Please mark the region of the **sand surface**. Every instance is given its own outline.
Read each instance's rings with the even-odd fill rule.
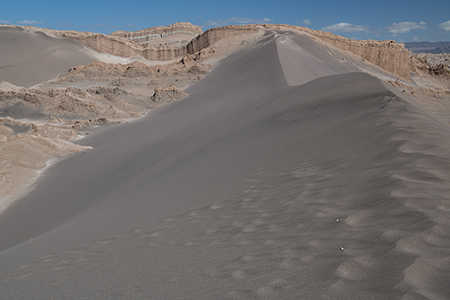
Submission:
[[[0,64],[10,64],[0,67],[0,212],[13,201],[23,195],[47,165],[55,159],[86,148],[73,144],[74,139],[89,133],[96,125],[125,123],[145,115],[148,110],[172,101],[176,101],[188,96],[181,90],[191,83],[199,80],[208,73],[211,66],[194,61],[195,57],[163,62],[154,61],[150,62],[141,57],[119,57],[94,51],[73,40],[67,40],[49,33],[43,34],[38,28],[26,27],[0,26]],[[9,80],[17,84],[29,85],[39,83],[28,89],[2,80]],[[54,79],[58,72],[62,72],[58,79]],[[85,66],[81,65],[94,60],[96,61]]]
[[[94,146],[93,150],[72,156],[47,169],[32,192],[14,203],[0,215],[0,288],[2,297],[9,299],[330,299],[449,299],[450,293],[450,128],[402,94],[373,76],[358,71],[357,64],[339,62],[318,45],[313,49],[301,45],[306,37],[294,37],[289,33],[279,32],[274,36],[269,34],[252,48],[237,52],[216,65],[210,74],[187,89],[189,98],[155,110],[139,121],[113,128],[107,128],[81,140],[79,144]],[[301,65],[287,62],[294,57],[302,57]]]
[[[16,85],[28,87],[57,77],[65,73],[69,69],[75,65],[87,64],[96,60],[94,56],[87,51],[86,47],[77,41],[61,39],[48,36],[41,32],[26,31],[21,28],[5,27],[0,27],[1,34],[0,47],[0,76],[3,81],[7,81]]]

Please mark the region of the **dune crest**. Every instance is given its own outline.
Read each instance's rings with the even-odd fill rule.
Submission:
[[[139,62],[123,65],[98,62],[73,67],[62,77],[28,90],[3,83],[2,100],[17,105],[6,105],[4,109],[22,116],[25,106],[45,115],[62,138],[85,132],[87,125],[117,120],[108,112],[129,113],[151,107],[155,108],[138,121],[105,128],[78,141],[80,147],[92,146],[45,169],[33,190],[7,207],[0,215],[0,291],[4,298],[113,299],[324,299],[446,299],[450,297],[450,234],[450,127],[433,110],[427,111],[411,99],[429,91],[439,92],[440,111],[450,111],[445,102],[447,77],[428,74],[425,63],[410,74],[412,82],[401,76],[404,51],[400,45],[389,42],[347,41],[336,36],[283,25],[251,25],[213,29],[199,35],[186,46],[172,47],[167,56],[182,55],[173,62],[157,66]],[[25,137],[53,146],[39,128],[17,119],[3,118],[0,146],[9,146]],[[124,52],[132,42],[123,37],[98,37],[94,39],[109,51],[117,41]],[[6,158],[24,167],[33,167],[33,161],[12,155]],[[391,52],[395,66],[389,72],[381,67]],[[89,114],[108,117],[84,119]],[[28,142],[35,148],[44,149],[41,144]],[[166,46],[149,48],[164,51]]]

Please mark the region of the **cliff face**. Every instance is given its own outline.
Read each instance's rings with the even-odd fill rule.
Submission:
[[[133,32],[126,32],[120,31],[108,35],[85,32],[67,31],[45,30],[47,32],[67,38],[79,40],[87,46],[97,51],[125,57],[141,56],[149,60],[166,61],[180,58],[188,54],[194,54],[212,45],[221,39],[245,33],[254,32],[261,30],[289,30],[302,32],[310,35],[324,42],[343,50],[348,51],[377,66],[384,70],[404,79],[410,80],[410,66],[409,51],[402,45],[390,40],[384,41],[367,40],[359,41],[352,40],[327,32],[317,31],[304,27],[285,25],[275,25],[271,24],[261,25],[233,25],[210,29],[202,33],[200,28],[189,23],[178,23],[165,27],[155,27]],[[157,40],[163,41],[164,37],[178,34],[194,38],[187,45],[178,47],[150,42]]]
[[[402,45],[398,44],[394,41],[387,40],[383,41],[368,40],[358,41],[352,40],[336,35],[325,32],[316,31],[311,34],[332,45],[343,50],[349,51],[356,55],[390,73],[410,81],[410,64],[409,51],[405,49]]]
[[[65,31],[53,31],[52,33],[59,35],[65,38],[75,39],[78,40],[90,48],[96,50],[96,51],[124,57],[141,56],[149,60],[167,61],[184,56],[186,52],[185,47],[176,47],[165,45],[155,45],[137,42],[127,38],[126,36],[116,35],[106,35],[87,32]],[[123,33],[123,35],[127,35],[127,33]]]
[[[130,41],[125,38],[106,35],[94,35],[92,36],[81,36],[72,37],[66,36],[64,37],[74,38],[80,41],[87,46],[97,51],[107,53],[118,56],[126,57],[141,56],[148,60],[157,61],[167,61],[184,56],[186,52],[185,47],[177,47],[162,45],[161,46],[149,45],[135,43]]]
[[[186,22],[180,22],[169,26],[161,27],[154,27],[134,32],[130,32],[120,31],[107,35],[89,32],[67,31],[56,30],[37,28],[30,26],[24,26],[23,29],[31,31],[42,31],[49,35],[78,40],[88,47],[97,51],[123,57],[141,56],[149,60],[158,61],[167,61],[182,57],[187,54],[185,45],[181,46],[171,46],[170,44],[179,44],[183,42],[173,43],[174,39],[186,40],[184,44],[186,44],[191,40],[203,32],[200,27],[191,24]]]
[[[190,23],[186,22],[179,22],[172,25],[166,26],[153,27],[137,31],[118,31],[111,34],[109,36],[121,37],[137,43],[147,43],[150,41],[159,41],[165,37],[176,35],[191,36],[191,39],[203,33],[201,27],[195,26]]]
[[[263,29],[268,30],[292,30],[306,33],[338,48],[352,53],[388,72],[407,80],[410,80],[410,66],[409,51],[402,46],[394,41],[380,41],[370,40],[358,41],[352,40],[336,35],[327,32],[317,31],[304,27],[285,25],[277,25],[268,24],[264,25],[248,25],[238,26],[234,25],[218,28],[213,28],[198,36],[187,45],[187,54],[195,53],[213,44],[219,40],[226,37]]]
[[[263,25],[244,25],[238,26],[234,25],[218,28],[214,28],[207,31],[193,40],[187,46],[187,51],[189,54],[197,52],[213,44],[219,40],[225,37],[262,29],[269,30],[289,30],[298,31],[306,33],[338,48],[352,53],[359,56],[363,59],[393,74],[408,80],[410,80],[410,68],[409,51],[405,49],[402,45],[390,40],[384,41],[367,40],[357,41],[323,31],[317,31],[304,27],[285,25],[278,25],[267,24]]]
[[[193,54],[198,52],[212,45],[221,39],[242,34],[256,31],[261,28],[256,25],[245,25],[239,26],[235,25],[225,26],[226,27],[213,28],[208,30],[194,39],[186,46],[186,50],[187,54]]]

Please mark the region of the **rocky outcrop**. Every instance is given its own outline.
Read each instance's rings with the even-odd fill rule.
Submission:
[[[11,112],[11,108],[20,107],[23,114],[28,112],[42,117],[47,116],[54,116],[65,117],[69,119],[84,117],[90,118],[99,116],[103,116],[116,119],[123,118],[138,117],[141,110],[123,100],[117,98],[110,94],[104,94],[100,93],[92,95],[85,91],[77,88],[70,87],[63,89],[23,89],[19,92],[9,91],[0,91],[0,115],[7,115]],[[112,93],[117,90],[111,89]],[[107,92],[106,88],[103,92]]]
[[[427,53],[416,53],[415,55],[419,57],[419,58],[426,59],[426,60],[431,66],[435,66],[440,64],[444,64],[450,67],[450,53],[441,53],[437,54]]]
[[[413,54],[410,59],[411,70],[417,74],[424,73],[428,75],[439,76],[448,78],[450,75],[450,69],[449,65],[448,60],[443,63],[439,61],[434,61],[431,64],[426,58],[418,56],[419,55]]]
[[[164,38],[173,35],[178,35],[189,36],[191,40],[203,32],[200,27],[191,24],[187,22],[180,22],[172,25],[148,28],[143,30],[132,32],[118,31],[108,35],[88,32],[67,31],[45,30],[52,34],[72,39],[78,40],[87,46],[97,51],[123,57],[141,56],[148,60],[155,61],[166,61],[180,58],[187,54],[186,46],[176,47],[164,44]],[[148,43],[153,40],[161,40],[161,44]]]
[[[172,25],[166,26],[153,27],[137,31],[118,31],[111,34],[111,36],[122,37],[137,43],[147,43],[150,41],[156,40],[159,41],[165,37],[176,35],[180,35],[191,36],[191,39],[203,33],[201,27],[195,26],[188,22],[179,22]]]
[[[392,74],[407,80],[410,80],[409,51],[394,41],[389,40],[385,41],[377,41],[371,40],[357,41],[344,38],[339,36],[321,32],[316,32],[313,34],[322,40],[339,48],[350,52]]]
[[[151,97],[151,101],[158,103],[164,103],[169,101],[180,100],[186,98],[188,95],[176,87],[172,85],[171,86],[165,87],[157,87],[154,89],[154,93]]]
[[[431,70],[432,74],[439,76],[445,76],[445,77],[450,75],[450,70],[448,66],[444,64],[437,64],[439,65],[432,66]]]
[[[60,124],[56,126],[51,124],[36,124],[29,121],[20,121],[9,117],[5,118],[0,118],[0,199],[2,200],[0,204],[0,211],[5,207],[14,199],[23,193],[33,182],[38,175],[38,171],[47,166],[48,162],[52,159],[88,149],[92,147],[78,145],[72,142],[78,137],[77,132],[70,127]],[[26,130],[17,130],[17,128],[26,128]]]
[[[212,28],[208,30],[194,39],[186,46],[186,50],[187,54],[193,54],[198,52],[212,45],[221,39],[229,37],[253,32],[260,29],[261,25],[230,25],[224,27]]]
[[[123,37],[99,34],[85,34],[81,35],[77,34],[74,35],[63,33],[62,36],[68,38],[76,39],[78,40],[87,46],[97,51],[123,57],[141,56],[148,60],[157,61],[166,61],[179,58],[185,55],[186,51],[184,47],[176,47],[164,45],[155,45],[136,43]]]
[[[126,91],[117,87],[145,86],[154,87],[159,85],[166,86],[173,84],[180,88],[184,88],[191,83],[200,79],[206,74],[209,73],[210,65],[200,63],[190,56],[186,56],[176,63],[159,66],[150,66],[136,61],[130,64],[123,65],[121,64],[111,64],[100,62],[95,62],[85,66],[78,66],[73,68],[63,77],[55,81],[42,85],[42,87],[52,86],[56,84],[65,85],[72,83],[83,84],[90,87],[86,90],[91,94],[97,95],[101,94],[120,95],[127,95]],[[90,86],[93,81],[107,85],[110,87],[94,87]]]
[[[130,93],[125,90],[118,87],[109,87],[99,86],[95,86],[85,90],[89,93],[93,95],[108,95],[106,94],[115,95],[131,95],[131,93]]]

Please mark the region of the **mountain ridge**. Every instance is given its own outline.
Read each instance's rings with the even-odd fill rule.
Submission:
[[[329,32],[319,31],[300,26],[277,24],[269,24],[231,25],[222,27],[212,28],[200,33],[201,29],[189,23],[176,23],[170,26],[149,28],[134,32],[117,32],[107,35],[97,33],[43,29],[30,26],[23,27],[32,30],[42,31],[48,34],[76,40],[97,51],[123,57],[141,56],[148,60],[166,61],[181,58],[186,55],[198,52],[208,47],[223,38],[248,33],[256,32],[260,30],[291,30],[311,35],[342,50],[349,51],[367,61],[403,79],[410,80],[410,73],[409,51],[405,49],[403,45],[391,40],[380,41],[372,40],[352,40]],[[143,34],[148,37],[150,33],[159,34],[166,32],[180,32],[183,28],[185,32],[190,30],[199,34],[185,45],[172,46],[165,44],[163,38],[156,38],[157,41],[162,40],[160,44],[133,41],[135,37],[139,37]]]

